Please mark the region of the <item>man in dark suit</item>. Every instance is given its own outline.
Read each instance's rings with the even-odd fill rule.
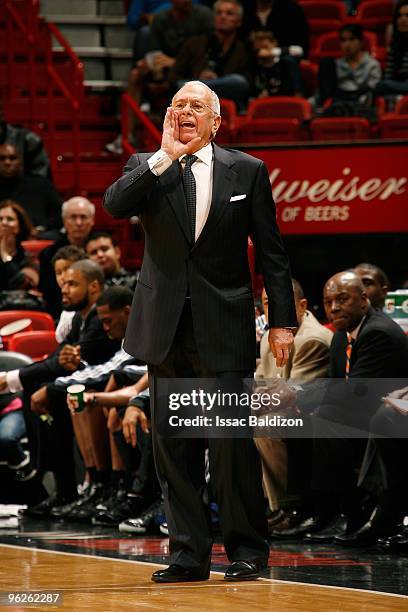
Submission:
[[[293,340],[292,328],[297,325],[288,261],[280,238],[267,170],[263,162],[238,151],[221,149],[212,143],[221,121],[218,96],[204,84],[195,81],[188,83],[176,93],[165,116],[161,149],[153,155],[143,154],[131,156],[123,177],[107,189],[104,206],[115,217],[141,216],[146,235],[145,255],[135,294],[124,347],[126,351],[148,363],[153,413],[153,438],[156,466],[164,497],[170,536],[170,566],[153,574],[152,579],[157,582],[204,580],[209,576],[212,540],[207,511],[202,501],[204,448],[199,440],[169,438],[160,435],[155,426],[155,419],[161,420],[163,410],[157,406],[159,378],[213,378],[227,383],[252,376],[255,364],[255,338],[254,309],[247,255],[247,236],[252,233],[262,266],[269,302],[270,344],[280,366],[286,363]],[[268,559],[267,530],[259,460],[252,439],[210,439],[209,446],[211,480],[219,505],[225,548],[231,564],[224,577],[228,580],[256,579]]]
[[[393,388],[393,379],[408,376],[408,340],[400,327],[386,315],[372,308],[361,280],[354,271],[340,272],[328,280],[324,289],[324,302],[336,330],[330,348],[330,375],[333,380],[329,382],[326,395],[316,411],[314,466],[313,476],[317,515],[314,521],[298,526],[296,536],[311,528],[305,539],[309,541],[329,541],[335,537],[338,543],[347,544],[356,527],[350,519],[347,531],[344,513],[350,515],[359,502],[355,469],[360,467],[364,456],[371,418],[377,409],[382,395]],[[339,379],[349,379],[344,384]]]

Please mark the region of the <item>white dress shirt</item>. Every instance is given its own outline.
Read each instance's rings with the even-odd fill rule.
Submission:
[[[213,179],[213,149],[210,143],[194,153],[198,158],[191,167],[196,183],[196,224],[195,239],[197,240],[207,220],[210,209],[212,199]],[[160,149],[152,157],[148,159],[148,164],[152,172],[157,176],[159,176],[172,165],[172,161],[165,151]],[[179,160],[182,167],[184,167],[184,154]]]

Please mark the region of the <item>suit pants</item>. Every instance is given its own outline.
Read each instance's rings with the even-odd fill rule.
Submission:
[[[251,377],[253,372],[212,372],[201,363],[195,341],[190,303],[187,299],[170,351],[162,364],[149,367],[152,419],[153,446],[157,474],[163,492],[166,516],[170,534],[170,562],[207,574],[209,567],[213,540],[209,512],[203,502],[205,483],[205,455],[206,441],[201,438],[171,438],[160,435],[155,425],[156,417],[155,410],[159,410],[157,387],[159,378],[195,378],[239,379]],[[249,560],[266,563],[269,552],[260,460],[252,438],[235,438],[221,439],[209,438],[208,443],[211,485],[219,508],[221,526],[226,553],[230,561]]]

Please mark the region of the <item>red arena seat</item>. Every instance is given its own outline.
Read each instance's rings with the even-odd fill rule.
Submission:
[[[312,114],[312,109],[310,104],[306,99],[290,96],[273,96],[255,99],[249,103],[247,115],[247,119],[263,119],[280,118],[297,119],[301,121],[310,119]]]
[[[318,141],[361,140],[370,138],[370,125],[367,119],[358,117],[350,117],[346,118],[321,118],[315,119],[310,123],[310,128],[313,140]]]
[[[11,339],[9,343],[9,350],[22,353],[31,357],[34,361],[38,361],[54,351],[57,347],[58,343],[55,337],[55,332],[43,330],[41,331],[31,331],[16,333]]]
[[[378,126],[379,128],[379,134],[381,138],[386,139],[408,139],[408,115],[399,115],[395,113],[389,113],[380,119]]]
[[[20,319],[25,318],[31,319],[31,326],[33,330],[42,330],[55,331],[55,326],[54,321],[51,315],[47,313],[39,311],[19,310],[8,310],[6,311],[0,312],[0,328],[7,324]]]
[[[395,113],[404,115],[408,113],[408,96],[403,96],[397,103],[395,109]]]

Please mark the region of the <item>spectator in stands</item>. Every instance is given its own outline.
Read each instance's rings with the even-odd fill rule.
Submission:
[[[32,235],[33,229],[32,225],[24,209],[18,204],[12,200],[6,200],[0,203],[0,291],[19,289],[31,290],[38,287],[39,277],[37,268],[25,252],[21,243]]]
[[[366,445],[365,440],[359,437],[347,438],[341,433],[344,426],[358,432],[369,431],[369,423],[380,401],[378,385],[362,385],[360,391],[353,383],[359,379],[387,379],[408,376],[408,339],[399,326],[386,315],[371,308],[362,281],[353,271],[339,272],[328,280],[324,289],[324,300],[326,307],[330,309],[333,323],[337,329],[330,347],[330,378],[349,380],[347,384],[329,384],[326,395],[319,402],[314,414],[318,418],[314,420],[315,433],[312,489],[315,496],[315,515],[307,517],[296,527],[283,534],[292,537],[306,533],[306,540],[319,542],[330,541],[337,535],[336,541],[347,537],[346,528],[350,532],[356,529],[351,520],[346,524],[351,512],[360,520],[361,509],[355,509],[359,504],[355,469],[361,466]],[[298,406],[304,406],[305,397],[301,391],[297,396]]]
[[[367,263],[359,263],[354,269],[354,271],[361,280],[363,284],[371,305],[376,310],[382,310],[384,306],[386,296],[390,286],[390,283],[384,271],[379,267],[373,264]]]
[[[48,157],[41,139],[37,134],[27,129],[7,123],[4,114],[2,101],[0,99],[0,144],[8,143],[16,146],[20,153],[23,162],[24,174],[31,176],[38,176],[51,179],[51,172]]]
[[[16,146],[5,142],[0,147],[0,200],[7,199],[12,199],[20,204],[26,211],[34,227],[39,238],[53,238],[59,236],[57,231],[61,226],[61,200],[53,185],[48,179],[38,176],[31,176],[23,174],[22,160]]]
[[[129,76],[128,93],[139,105],[145,94],[157,90],[157,85],[162,93],[167,91],[169,86],[168,77],[170,69],[174,66],[178,52],[186,40],[191,37],[212,32],[213,26],[213,13],[208,7],[193,4],[192,0],[171,0],[171,7],[167,10],[159,12],[152,20],[149,41],[149,51],[143,59],[138,61]],[[105,147],[110,151],[121,155],[122,152],[121,139],[119,137]],[[129,113],[129,138],[133,142],[136,125],[133,113]]]
[[[250,40],[255,58],[253,74],[253,83],[254,81],[253,93],[254,97],[275,96],[273,95],[284,96],[292,95],[302,97],[302,78],[298,60],[289,53],[282,53],[282,49],[278,47],[278,43],[276,38],[272,32],[264,31],[256,31],[251,33]]]
[[[262,461],[264,489],[267,493],[270,509],[276,511],[273,516],[273,528],[278,529],[292,527],[301,520],[302,513],[310,502],[310,487],[312,451],[310,441],[290,439],[285,440],[264,437],[255,439]],[[284,368],[278,368],[269,347],[266,334],[261,341],[261,361],[256,372],[256,379],[272,380],[278,376],[288,379],[303,381],[308,381],[327,376],[329,367],[329,349],[333,333],[320,324],[308,308],[308,303],[300,284],[296,279],[292,279],[297,317],[299,327],[295,333],[294,345],[288,362]],[[268,313],[268,302],[265,290],[262,292],[264,312]]]
[[[357,104],[367,108],[371,106],[373,102],[374,91],[381,77],[381,68],[379,62],[363,49],[363,30],[361,25],[352,23],[342,26],[339,33],[342,55],[339,59],[327,58],[322,58],[319,68],[319,79],[318,93],[316,101],[317,107],[321,106],[330,98],[332,99],[331,106],[323,113],[329,115],[358,114]]]
[[[393,19],[393,33],[390,47],[388,51],[387,60],[383,78],[377,85],[376,93],[379,95],[408,95],[408,0],[400,0],[395,7]]]
[[[70,333],[56,350],[45,359],[19,369],[0,374],[0,391],[16,392],[23,390],[27,401],[31,401],[32,410],[37,414],[51,414],[53,421],[48,430],[49,437],[47,449],[52,456],[52,466],[57,482],[57,495],[42,504],[37,514],[47,513],[52,505],[64,503],[76,498],[76,486],[74,474],[72,438],[72,426],[68,411],[58,410],[58,403],[54,403],[46,386],[37,391],[41,386],[88,364],[93,365],[104,363],[119,349],[119,341],[108,338],[98,317],[95,304],[102,292],[104,279],[103,273],[97,264],[88,260],[82,260],[74,263],[65,273],[63,288],[64,308],[76,311]]]
[[[68,245],[60,248],[54,256],[52,262],[58,287],[62,290],[64,279],[64,274],[69,267],[75,262],[83,259],[87,259],[87,255],[84,250],[72,245]],[[76,311],[62,310],[55,333],[56,339],[60,344],[64,340],[70,331],[72,326],[72,321]]]
[[[245,18],[243,30],[244,35],[249,37],[250,33],[255,31],[264,30],[272,32],[277,39],[279,47],[284,48],[294,45],[301,46],[305,58],[308,54],[309,40],[309,30],[306,18],[300,5],[292,0],[250,0],[243,0],[245,12]]]
[[[246,49],[243,43],[238,37],[238,31],[242,23],[243,9],[241,4],[236,0],[218,0],[214,5],[214,33],[207,33],[189,38],[182,47],[177,56],[169,75],[169,82],[178,89],[188,80],[200,80],[213,89],[219,97],[235,100],[241,108],[246,104],[249,93],[250,73],[250,68]]]
[[[52,259],[58,249],[64,246],[72,245],[83,248],[87,238],[92,229],[95,221],[95,206],[86,198],[80,196],[76,196],[64,202],[62,206],[62,211],[63,229],[60,234],[60,238],[55,243],[46,248],[41,252],[39,257],[40,265],[40,280],[39,287],[43,295],[47,305],[47,309],[54,317],[58,317],[61,311],[61,293],[56,280],[52,264]]]
[[[123,268],[120,264],[121,251],[117,243],[108,232],[93,232],[88,236],[85,248],[89,258],[97,263],[103,269],[105,276],[105,285],[124,286],[128,287],[134,291],[136,284],[136,275],[129,272]]]
[[[149,49],[150,24],[155,15],[160,12],[171,8],[171,0],[131,0],[129,4],[127,23],[130,29],[135,30],[135,36],[133,50],[133,56],[135,63],[145,56]],[[193,4],[197,4],[201,0],[193,0]]]

